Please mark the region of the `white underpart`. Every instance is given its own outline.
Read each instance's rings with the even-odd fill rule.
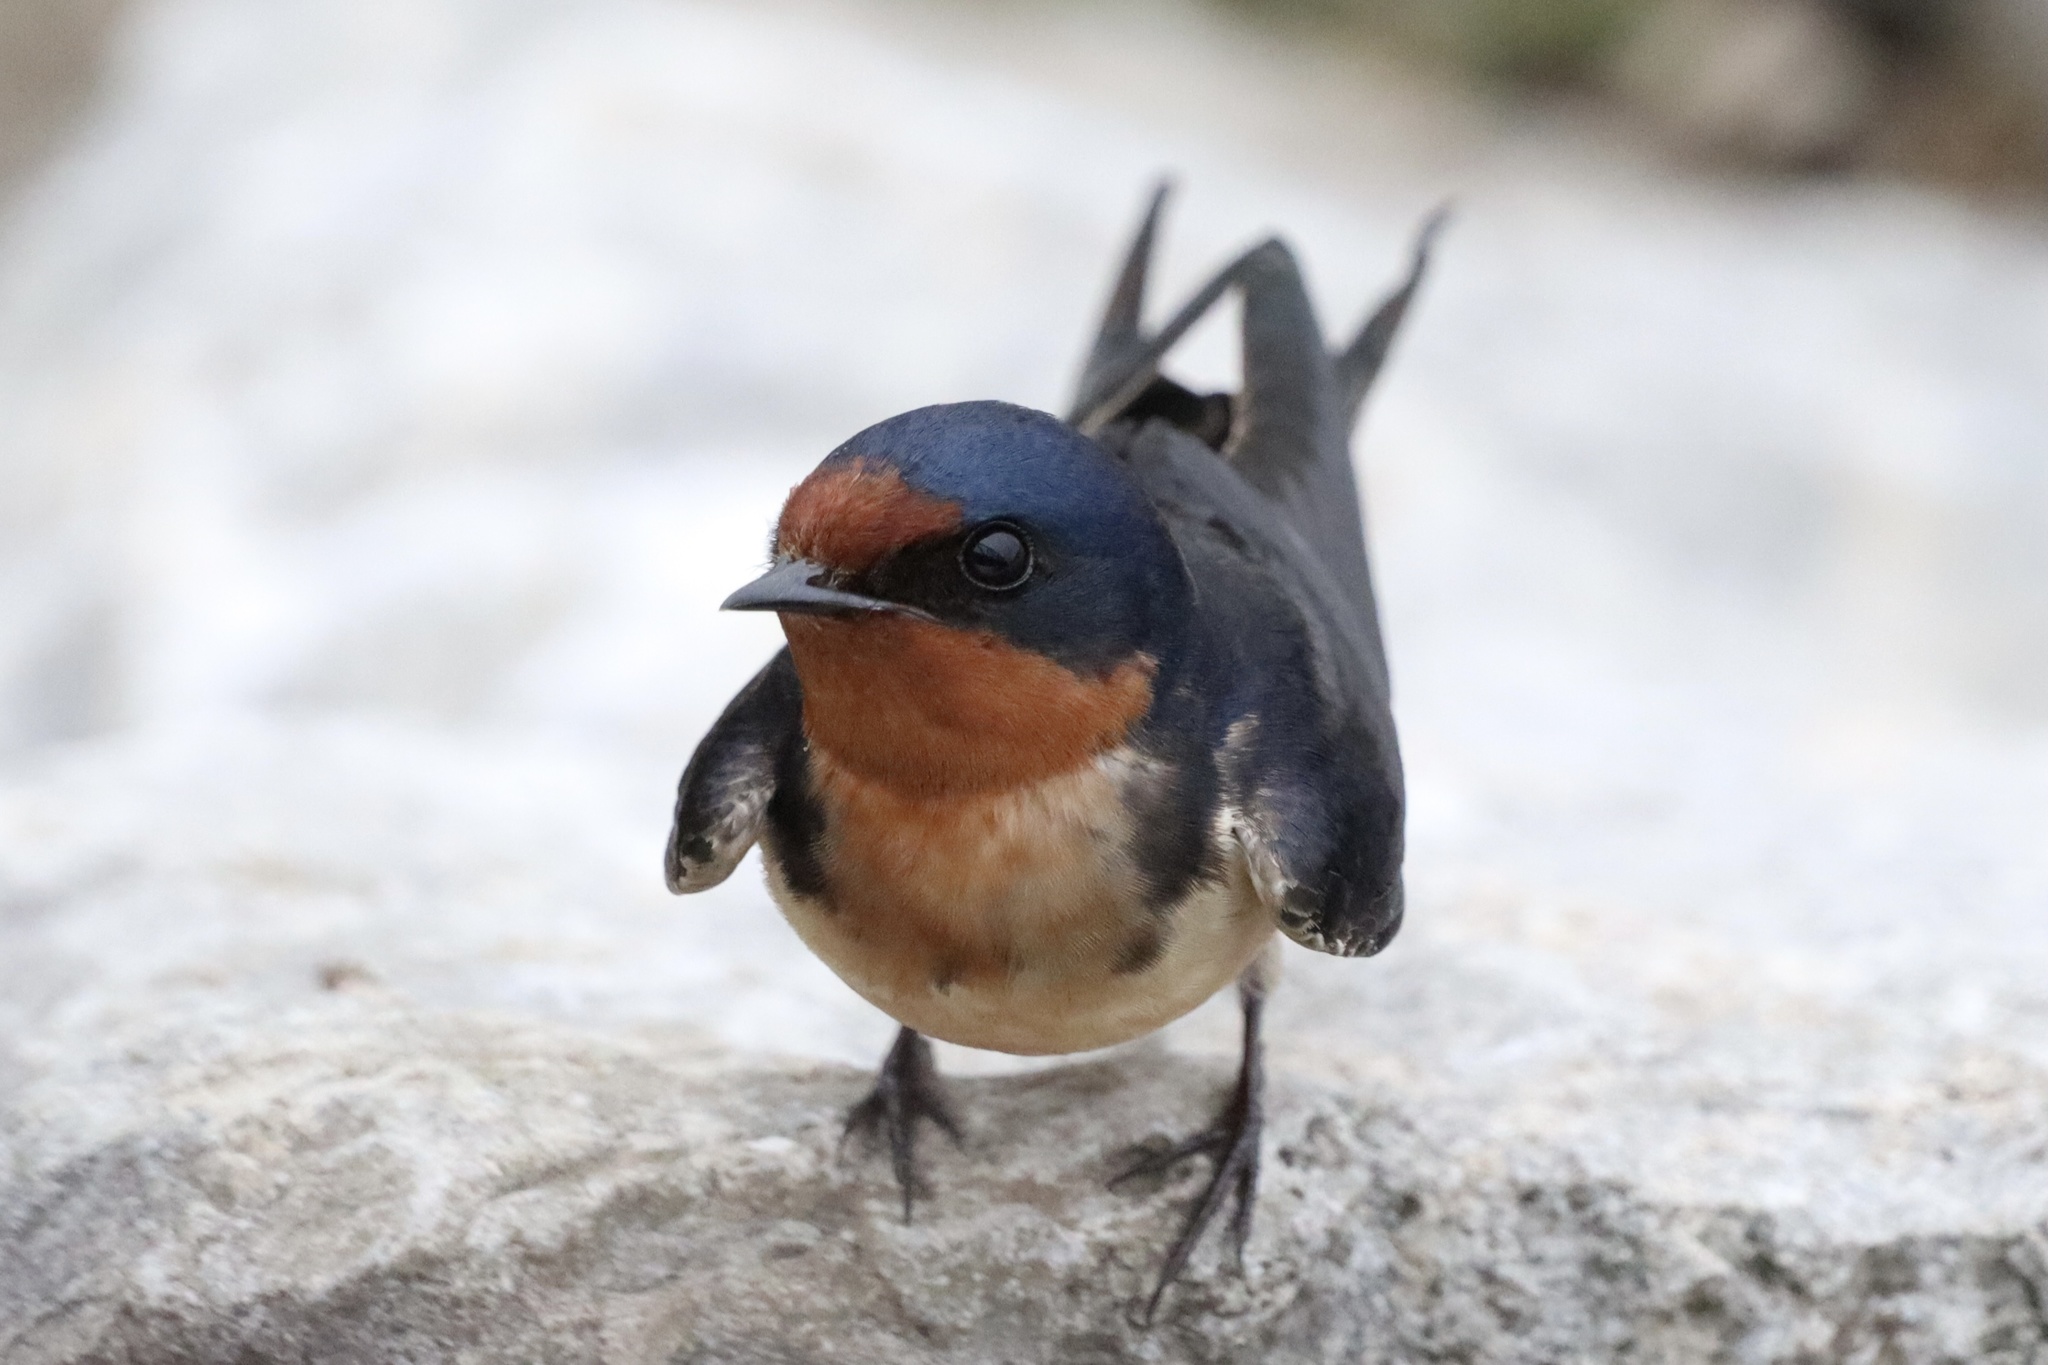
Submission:
[[[1079,770],[991,798],[956,839],[917,850],[930,861],[894,888],[858,882],[874,899],[856,907],[845,893],[818,899],[796,894],[768,856],[775,898],[804,942],[859,993],[903,1023],[942,1040],[1019,1054],[1066,1053],[1129,1041],[1183,1016],[1234,980],[1272,937],[1275,919],[1251,886],[1240,849],[1221,828],[1217,831],[1218,877],[1195,885],[1172,907],[1151,907],[1135,860],[1133,811],[1145,809],[1146,788],[1169,779],[1165,766],[1125,747]],[[1003,941],[1016,949],[1016,964],[998,977],[934,975],[892,925],[936,920],[969,942]],[[826,826],[822,860],[830,879],[846,836],[830,797],[822,797]],[[1158,932],[1159,954],[1139,969],[1118,968],[1125,947],[1149,932]],[[932,884],[967,887],[934,898]]]

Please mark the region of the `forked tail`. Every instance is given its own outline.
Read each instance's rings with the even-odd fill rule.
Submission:
[[[1145,332],[1142,317],[1150,261],[1170,184],[1157,186],[1118,275],[1080,381],[1069,422],[1090,434],[1121,418],[1163,417],[1211,444],[1253,486],[1278,502],[1334,575],[1369,603],[1371,591],[1357,490],[1349,453],[1349,435],[1426,271],[1432,247],[1449,214],[1441,208],[1428,218],[1418,233],[1407,278],[1372,313],[1349,344],[1334,354],[1328,352],[1291,250],[1275,237],[1252,247],[1214,276],[1156,332]],[[1242,390],[1237,395],[1197,395],[1161,375],[1158,367],[1171,348],[1233,287],[1242,295]]]

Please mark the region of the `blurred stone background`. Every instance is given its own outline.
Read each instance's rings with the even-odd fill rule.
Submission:
[[[2034,0],[1449,0],[1243,0],[1255,13],[1306,9],[1500,88],[1575,93],[1602,103],[1682,155],[1771,170],[1897,173],[1976,190],[2040,190],[2048,153],[2048,8]]]
[[[2015,0],[1906,7],[1780,2],[934,4],[919,0],[132,0],[121,6],[0,6],[0,1359],[1980,1360],[2039,1365],[2048,1336],[2048,220],[2041,203],[2041,9]],[[1277,1103],[1266,1203],[1242,1284],[1209,1252],[1158,1333],[1123,1322],[1188,1188],[1104,1195],[1109,1152],[1194,1122],[1227,1070],[1232,1012],[1211,1007],[1149,1044],[1035,1075],[955,1048],[971,1144],[942,1158],[929,1222],[898,1226],[881,1172],[832,1140],[891,1029],[797,947],[747,866],[715,894],[673,902],[656,871],[673,780],[705,724],[776,643],[774,625],[713,610],[755,568],[782,492],[845,434],[913,404],[986,395],[1057,408],[1143,189],[1164,169],[1181,177],[1159,285],[1177,295],[1255,233],[1279,227],[1300,247],[1333,334],[1395,278],[1416,222],[1447,195],[1460,215],[1358,443],[1413,789],[1410,926],[1372,963],[1293,955],[1272,1015]],[[1180,373],[1226,383],[1235,358],[1222,322],[1191,339]]]
[[[54,3],[43,0],[9,0],[0,7],[0,185],[29,170],[63,138],[89,101],[96,86],[117,10],[113,0]]]
[[[2048,169],[2048,9],[2036,0],[1434,0],[1217,0],[1269,27],[1289,28],[1306,42],[1359,44],[1436,66],[1441,74],[1513,94],[1573,92],[1607,102],[1683,152],[1779,169],[1897,171],[1967,188],[2040,188]],[[0,175],[16,174],[42,154],[77,115],[96,83],[120,0],[7,0],[0,13]]]

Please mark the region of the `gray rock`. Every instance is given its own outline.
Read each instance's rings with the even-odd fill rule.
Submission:
[[[668,902],[651,871],[659,824],[629,811],[648,774],[547,750],[331,724],[212,732],[183,743],[101,744],[1,791],[0,1354],[12,1365],[95,1361],[1534,1360],[2036,1362],[2047,1348],[2048,1142],[2039,1028],[2038,942],[1985,942],[1927,974],[1882,942],[1829,950],[1835,981],[1786,932],[1734,951],[1636,907],[1541,907],[1559,881],[1457,893],[1425,860],[1415,931],[1381,961],[1340,963],[1297,952],[1272,1014],[1274,1098],[1259,1216],[1241,1280],[1213,1245],[1150,1332],[1127,1320],[1201,1172],[1143,1189],[1105,1189],[1121,1155],[1202,1124],[1230,1080],[1228,1009],[1198,1016],[1157,1043],[1006,1076],[945,1051],[969,1136],[964,1152],[928,1138],[932,1191],[904,1227],[884,1162],[839,1147],[840,1115],[868,1084],[864,1070],[790,1055],[872,1056],[889,1028],[817,970],[748,883],[694,905]]]
[[[12,0],[0,6],[0,198],[17,178],[59,142],[88,100],[101,68],[103,49],[119,8],[115,0]]]
[[[837,1151],[838,1115],[866,1082],[846,1068],[741,1067],[679,1047],[485,1015],[423,1015],[354,988],[260,1028],[214,1026],[96,1061],[89,1076],[55,1072],[17,1099],[0,1218],[0,1338],[13,1365],[106,1361],[1006,1361],[2039,1360],[2048,1240],[2019,1228],[1842,1240],[1798,1213],[1761,1211],[1732,1191],[1721,1205],[1675,1206],[1591,1174],[1553,1149],[1445,1149],[1400,1104],[1372,1103],[1289,1081],[1277,1086],[1258,1226],[1241,1279],[1211,1253],[1149,1332],[1126,1319],[1193,1183],[1105,1191],[1118,1150],[1201,1123],[1228,1070],[1153,1053],[956,1087],[973,1132],[964,1152],[933,1151],[933,1190],[915,1224],[900,1224],[882,1164]],[[95,1100],[95,1133],[56,1135],[19,1115],[75,1106],[81,1091]]]
[[[1842,159],[1871,132],[1883,111],[1887,55],[1858,27],[1844,7],[1821,0],[1666,0],[1635,26],[1613,63],[1618,91],[1682,146],[1773,166],[1805,167]]]

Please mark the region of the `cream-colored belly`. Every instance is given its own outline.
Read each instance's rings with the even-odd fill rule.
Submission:
[[[1024,788],[930,804],[903,800],[821,762],[818,785],[828,822],[821,851],[830,893],[814,899],[791,891],[771,843],[766,850],[771,893],[803,941],[858,993],[905,1025],[946,1042],[1018,1054],[1068,1053],[1106,1046],[1141,1036],[1190,1011],[1239,976],[1271,938],[1275,923],[1255,892],[1234,839],[1218,849],[1220,874],[1168,908],[1147,908],[1130,850],[1133,834],[1122,797],[1127,784],[1148,778],[1142,766],[1120,751],[1072,773]]]

